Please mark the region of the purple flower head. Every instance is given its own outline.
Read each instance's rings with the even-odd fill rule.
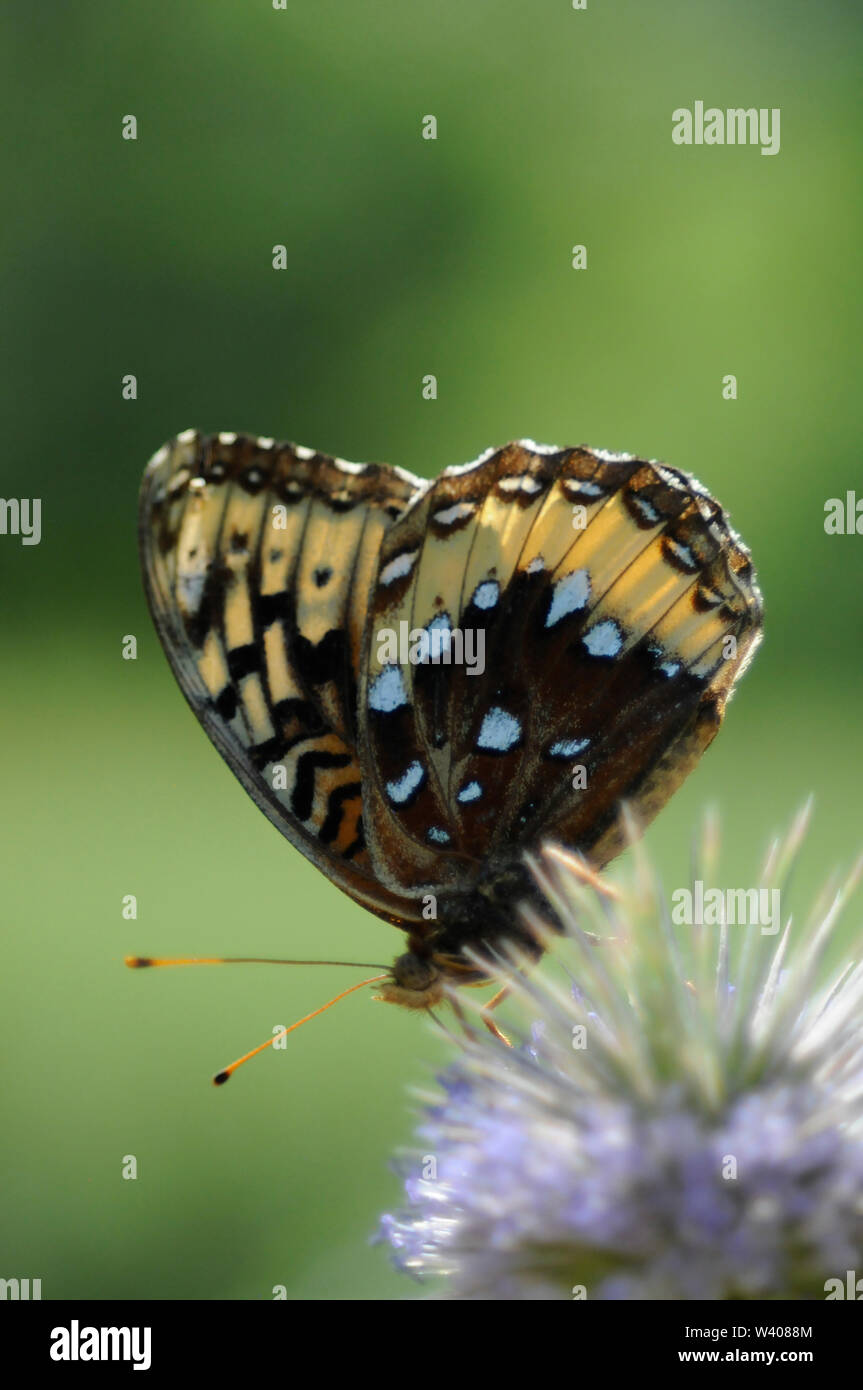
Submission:
[[[402,1164],[407,1204],[383,1220],[379,1238],[389,1243],[399,1268],[421,1279],[434,1276],[437,1295],[461,1300],[823,1298],[826,1280],[863,1267],[863,970],[859,965],[818,987],[818,964],[848,892],[818,906],[808,926],[768,935],[758,925],[674,927],[666,899],[638,846],[631,881],[609,890],[569,853],[549,846],[532,866],[561,936],[528,908],[523,915],[554,957],[550,967],[526,975],[523,962],[513,958],[502,970],[522,1013],[526,1043],[510,1049],[480,1031],[466,1041],[442,1079],[443,1095],[427,1106],[419,1129],[420,1149]],[[782,886],[798,853],[805,814],[767,858],[758,886]],[[705,833],[699,856],[706,860],[711,846]]]

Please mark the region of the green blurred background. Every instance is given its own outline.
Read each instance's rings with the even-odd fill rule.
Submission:
[[[523,0],[291,4],[281,13],[267,0],[96,0],[71,6],[2,4],[4,399],[3,495],[43,498],[43,539],[37,548],[0,537],[3,596],[3,1276],[42,1277],[44,1297],[269,1298],[280,1283],[292,1299],[391,1299],[413,1294],[367,1237],[400,1192],[387,1158],[412,1132],[410,1084],[423,1082],[445,1053],[424,1022],[359,994],[215,1091],[209,1074],[357,977],[340,970],[124,971],[123,952],[288,954],[390,960],[398,935],[344,898],[273,831],[208,744],[177,689],[146,614],[135,553],[135,498],[143,464],[163,439],[188,426],[275,434],[355,459],[386,459],[427,475],[516,436],[631,450],[693,469],[719,497],[753,551],[767,601],[766,640],[711,752],[648,835],[669,882],[684,882],[691,826],[708,800],[724,814],[726,881],[748,883],[764,842],[811,790],[817,811],[800,882],[805,895],[832,866],[849,863],[863,841],[861,670],[863,537],[826,537],[823,502],[863,483],[859,450],[861,279],[861,14],[852,0],[645,4]],[[754,148],[678,148],[671,142],[671,110],[694,103],[781,108],[781,152],[770,159]],[[570,269],[572,244],[588,245],[588,270]],[[138,661],[120,659],[125,633],[138,635]],[[138,921],[122,920],[121,897],[138,895]],[[138,375],[138,400],[121,399],[123,374]],[[423,374],[438,376],[439,399],[421,399]],[[138,117],[138,141],[121,140],[121,118]],[[739,400],[722,400],[724,374],[737,374]],[[421,139],[423,115],[438,117],[438,141]],[[274,244],[287,245],[289,269],[271,269]],[[125,1154],[138,1157],[138,1181],[121,1180]]]

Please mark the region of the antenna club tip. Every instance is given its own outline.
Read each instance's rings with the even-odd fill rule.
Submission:
[[[135,969],[148,967],[153,964],[152,958],[140,956],[127,955],[124,959],[124,963],[128,968]]]
[[[213,1086],[220,1086],[226,1083],[229,1080],[231,1072],[226,1069],[215,1074],[212,1079]]]

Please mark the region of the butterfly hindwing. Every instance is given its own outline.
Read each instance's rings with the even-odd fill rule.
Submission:
[[[719,728],[727,696],[760,637],[760,600],[747,554],[732,534],[718,505],[687,475],[641,460],[598,458],[593,483],[605,490],[605,502],[585,523],[550,581],[523,655],[529,670],[543,665],[548,699],[532,702],[528,737],[534,756],[502,818],[500,834],[507,839],[533,844],[542,834],[579,848],[599,867],[621,849],[619,806],[626,800],[641,823],[646,824],[681,783]],[[547,772],[553,763],[562,764],[563,778],[556,785]]]
[[[730,530],[718,505],[685,474],[638,459],[581,449],[556,451],[525,443],[509,446],[465,468],[447,470],[386,534],[372,600],[367,667],[361,689],[362,759],[366,774],[366,824],[373,852],[392,866],[391,884],[455,883],[476,865],[551,836],[605,862],[617,851],[619,802],[627,799],[642,822],[650,819],[692,767],[719,727],[725,700],[760,636],[760,601],[747,553]],[[435,632],[447,639],[453,664],[423,660],[388,660],[386,640],[403,624],[430,643]]]
[[[139,533],[145,583],[156,626],[178,681],[205,729],[251,795],[279,829],[343,888],[374,911],[400,920],[413,909],[387,892],[373,872],[363,834],[362,777],[356,747],[356,705],[367,603],[383,536],[423,484],[404,472],[375,465],[352,465],[288,445],[232,435],[205,437],[189,431],[161,449],[147,469],[140,496]]]

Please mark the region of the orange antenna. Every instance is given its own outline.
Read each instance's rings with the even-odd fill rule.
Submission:
[[[172,966],[203,965],[219,965],[237,963],[279,964],[296,966],[309,965],[330,965],[361,968],[387,969],[378,963],[365,963],[338,961],[296,960],[251,957],[247,958],[183,957],[171,958],[158,958],[138,956],[125,956],[124,961],[128,968],[142,968]]]
[[[213,1077],[213,1085],[223,1085],[238,1067],[301,1026],[325,1011],[344,998],[367,985],[377,982],[388,977],[389,971],[384,974],[377,975],[352,986],[338,994],[326,1003],[264,1042],[236,1060]]]

